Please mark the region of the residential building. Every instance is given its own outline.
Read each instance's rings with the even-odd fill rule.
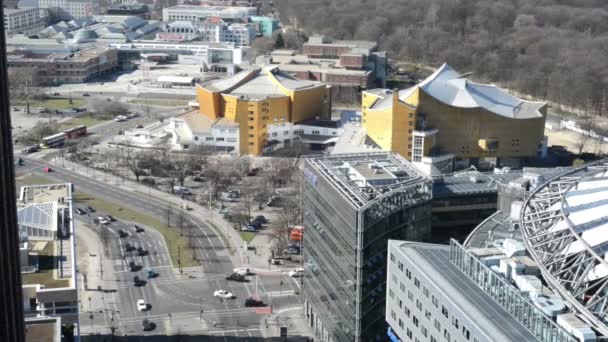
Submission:
[[[73,187],[71,183],[27,186],[21,188],[20,197],[17,202],[18,210],[19,229],[22,253],[25,259],[21,269],[23,281],[23,303],[26,317],[48,317],[59,316],[63,324],[74,324],[78,327],[78,317],[79,309],[76,270],[75,235],[72,208]]]
[[[491,341],[604,341],[608,335],[608,326],[604,320],[606,309],[604,305],[608,296],[602,289],[608,282],[605,246],[607,240],[605,223],[608,215],[606,209],[608,160],[602,160],[577,168],[555,169],[536,169],[499,187],[498,211],[475,228],[462,245],[452,239],[449,245],[434,245],[390,240],[387,279],[387,302],[386,319],[390,326],[388,333],[393,340],[412,341],[442,341],[446,340]]]
[[[71,20],[86,17],[95,14],[95,8],[93,0],[38,0],[38,8],[48,9],[49,14],[60,20]]]
[[[126,3],[112,3],[107,10],[107,15],[117,15],[134,16],[138,16],[144,19],[149,19],[149,10],[146,4],[144,4],[133,2]]]
[[[187,40],[198,40],[206,42],[212,42],[216,43],[225,42],[234,43],[235,46],[246,46],[250,45],[256,35],[254,26],[249,24],[229,24],[219,18],[215,17],[200,21],[196,20],[192,21],[175,21],[167,23],[163,26],[163,31],[173,35],[168,35],[161,33],[157,33],[157,40],[167,40],[167,36],[172,40],[186,41]]]
[[[191,150],[195,147],[199,146],[211,148],[220,151],[239,153],[240,146],[239,139],[239,125],[224,118],[220,117],[213,121],[204,115],[200,115],[199,110],[194,110],[169,119],[169,124],[165,131],[171,135],[170,142],[175,150]]]
[[[0,115],[0,193],[2,193],[2,201],[0,201],[0,247],[2,254],[0,261],[0,314],[1,327],[0,332],[0,341],[25,342],[25,333],[20,271],[19,245],[15,242],[19,241],[19,232],[17,226],[14,163],[12,128],[10,115]],[[0,58],[0,113],[10,113],[8,77],[8,67],[5,58]],[[0,27],[0,55],[6,56],[5,33],[5,27],[4,22]],[[4,8],[0,7],[0,12],[4,13]],[[3,13],[0,20],[4,21]]]
[[[257,25],[257,32],[259,36],[268,37],[272,37],[272,35],[279,27],[279,21],[274,18],[262,16],[250,16],[250,21]]]
[[[26,68],[36,70],[36,76],[42,84],[53,85],[67,83],[83,83],[94,77],[113,72],[118,68],[117,50],[104,47],[94,47],[72,52],[43,52],[34,48],[21,49],[17,49],[13,51],[7,56],[9,67],[16,68]]]
[[[200,109],[200,113],[212,121],[222,117],[231,122],[237,123],[239,127],[240,154],[261,155],[268,146],[268,130],[270,125],[284,123],[298,123],[305,120],[317,118],[328,118],[331,104],[330,97],[330,88],[322,83],[298,80],[280,70],[276,67],[265,67],[242,71],[228,78],[197,86],[197,97]]]
[[[317,340],[325,342],[361,342],[381,340],[387,327],[384,318],[386,290],[386,271],[387,241],[394,238],[425,241],[430,238],[431,194],[431,180],[419,172],[411,163],[395,153],[387,152],[377,152],[313,157],[306,159],[303,171],[303,213],[306,236],[303,242],[304,273],[303,290],[305,317],[312,328]]]
[[[28,34],[37,32],[45,28],[45,20],[41,17],[39,8],[24,8],[22,9],[4,9],[4,30],[7,35],[22,34]]]
[[[394,151],[411,160],[427,174],[434,175],[450,172],[454,168],[464,168],[470,165],[479,165],[485,162],[490,167],[503,164],[521,166],[518,162],[525,158],[533,158],[539,156],[547,142],[544,136],[544,126],[546,118],[546,103],[522,100],[495,86],[476,83],[468,80],[445,63],[435,72],[426,79],[415,86],[401,91],[382,89],[376,89],[362,92],[362,125],[373,142],[383,149]]]
[[[255,28],[251,25],[247,24],[232,24],[225,27],[222,33],[221,41],[226,42],[231,42],[238,46],[248,46],[252,43],[256,36]]]
[[[257,7],[243,7],[221,6],[200,6],[178,5],[171,7],[163,8],[163,22],[180,21],[204,20],[210,17],[217,17],[229,23],[245,22],[248,17],[257,14]]]

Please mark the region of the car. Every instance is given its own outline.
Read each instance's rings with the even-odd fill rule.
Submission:
[[[138,276],[134,276],[133,279],[133,286],[135,286],[137,287],[145,285],[145,281],[141,280]]]
[[[50,113],[50,111],[48,109],[44,108],[37,108],[37,111],[40,113]]]
[[[139,267],[134,263],[136,262],[129,262],[129,269],[131,272],[135,272],[138,271]]]
[[[19,111],[21,110],[17,107],[13,107],[13,111]]]
[[[96,218],[96,223],[104,225],[106,225],[110,223],[110,221],[105,218],[106,217],[100,216]]]
[[[66,111],[69,113],[78,113],[78,109],[76,108],[70,108]]]
[[[137,301],[137,307],[138,311],[143,311],[147,310],[148,306],[144,300],[145,299],[140,299],[138,300]]]
[[[262,227],[262,223],[260,221],[252,220],[250,221],[249,221],[248,225],[254,226],[257,230],[258,229]]]
[[[129,236],[127,235],[129,234],[122,229],[119,229],[118,232],[119,237],[122,238]]]
[[[126,117],[122,115],[120,115],[116,116],[113,120],[113,121],[118,122],[122,122],[127,120],[127,117]]]
[[[180,186],[174,186],[174,192],[179,195],[192,195],[192,191],[188,188]]]
[[[40,150],[40,146],[38,145],[32,145],[34,146],[30,146],[22,150],[22,153],[27,154],[33,153],[38,151]]]
[[[154,272],[152,269],[148,269],[147,272],[147,278],[149,279],[154,278],[158,276],[158,273]]]
[[[142,322],[142,330],[145,331],[150,331],[155,329],[155,324],[147,319],[144,319]]]
[[[226,299],[233,299],[234,297],[235,296],[231,293],[221,289],[219,290],[214,291],[214,297],[216,297]]]
[[[56,92],[52,94],[54,95],[52,96],[60,96],[60,93]]]
[[[106,215],[106,219],[111,222],[115,222],[116,220],[113,216],[109,215]]]
[[[43,169],[43,172],[48,173],[54,172],[52,171],[54,170],[50,167],[46,167]]]
[[[82,96],[85,97],[90,97],[90,94],[88,93],[83,93]]]
[[[89,206],[86,207],[87,212],[92,213],[97,211],[93,208],[94,207]]]
[[[125,246],[125,250],[128,252],[132,251],[136,249],[134,246],[129,243],[128,242]]]
[[[83,209],[79,208],[77,208],[73,211],[77,214],[80,215],[85,215],[86,213]]]
[[[255,216],[254,221],[257,221],[263,224],[263,223],[267,223],[269,221],[262,215],[257,215],[259,216]]]
[[[135,225],[133,225],[132,228],[138,233],[144,232],[144,229],[142,227]]]
[[[259,170],[258,168],[254,168],[250,169],[247,173],[247,176],[256,176]]]
[[[304,270],[303,268],[299,268],[288,272],[288,275],[291,277],[299,277],[303,276]]]
[[[138,129],[140,129],[144,128],[144,126],[140,124],[138,125],[136,125],[137,130]]]
[[[234,272],[232,273],[231,273],[226,276],[226,280],[236,281],[240,282],[244,282],[246,279],[244,275]]]
[[[248,268],[242,267],[238,267],[240,268],[236,268],[232,271],[235,273],[240,274],[245,276],[250,274],[250,270]]]
[[[299,248],[295,248],[291,247],[286,249],[282,252],[285,254],[294,255],[298,255],[300,254],[300,250]]]
[[[141,247],[138,247],[137,250],[137,255],[140,256],[144,256],[148,254],[148,252]]]
[[[246,307],[263,307],[267,305],[263,302],[263,301],[250,297],[246,299],[245,304]]]
[[[241,231],[254,232],[258,231],[257,230],[255,226],[251,225],[246,225],[241,228]]]

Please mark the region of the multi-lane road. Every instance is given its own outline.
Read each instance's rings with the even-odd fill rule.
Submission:
[[[244,302],[246,298],[257,295],[263,300],[272,305],[275,312],[299,307],[299,297],[295,293],[300,292],[298,282],[284,274],[271,272],[248,276],[248,282],[241,283],[228,281],[224,278],[235,266],[227,250],[218,236],[194,213],[185,213],[186,218],[193,228],[193,239],[197,257],[202,266],[186,270],[183,274],[173,265],[163,238],[159,233],[148,227],[140,234],[131,227],[131,222],[115,222],[103,227],[110,238],[106,258],[111,259],[112,269],[104,272],[113,272],[116,283],[111,290],[104,293],[102,314],[94,314],[92,320],[87,312],[81,315],[82,327],[104,328],[115,327],[119,335],[127,334],[134,341],[139,341],[143,335],[146,341],[157,339],[164,342],[167,335],[182,334],[207,337],[209,341],[216,337],[223,341],[262,338],[267,315],[257,314],[255,309],[245,307]],[[76,190],[88,193],[106,201],[147,214],[160,220],[166,220],[167,203],[155,198],[143,196],[90,177],[65,169],[53,166],[54,172],[47,174],[42,171],[46,164],[42,161],[26,157],[26,165],[16,171],[37,173],[61,182],[72,182]],[[235,294],[236,298],[223,300],[213,297],[213,292],[219,289],[227,290]],[[156,323],[156,329],[144,333],[140,327],[144,318]],[[148,251],[146,255],[138,256],[136,251],[126,252],[125,247],[127,243]],[[136,304],[137,299],[144,299],[149,305],[149,311],[137,311]],[[147,283],[141,286],[133,286],[133,279],[136,275]],[[160,274],[152,279],[147,279],[146,272],[149,268]],[[131,261],[140,267],[140,271],[131,271],[128,266]],[[117,235],[120,228],[129,234],[122,239]],[[80,215],[81,224],[88,223],[88,217]],[[104,216],[103,212],[95,212],[91,217]],[[89,295],[84,293],[81,298]]]

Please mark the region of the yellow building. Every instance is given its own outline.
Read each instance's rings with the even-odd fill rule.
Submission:
[[[544,126],[546,118],[546,103],[522,100],[492,85],[485,85],[470,81],[444,63],[433,75],[411,88],[399,91],[376,89],[363,92],[362,99],[362,125],[366,130],[369,137],[381,148],[397,152],[416,163],[421,163],[431,167],[438,163],[445,165],[460,160],[475,162],[481,159],[493,158],[497,159],[531,157],[537,156],[540,149],[546,141],[544,134]]]
[[[273,124],[296,123],[310,119],[318,118],[327,119],[331,109],[330,94],[331,88],[321,83],[299,80],[281,71],[276,67],[265,67],[240,72],[229,78],[197,86],[197,95],[200,113],[212,120],[222,117],[239,125],[240,154],[260,155],[268,144],[268,126]]]

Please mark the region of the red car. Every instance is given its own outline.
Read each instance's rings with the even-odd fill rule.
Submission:
[[[46,167],[42,170],[46,173],[51,173],[53,171],[50,167]]]

